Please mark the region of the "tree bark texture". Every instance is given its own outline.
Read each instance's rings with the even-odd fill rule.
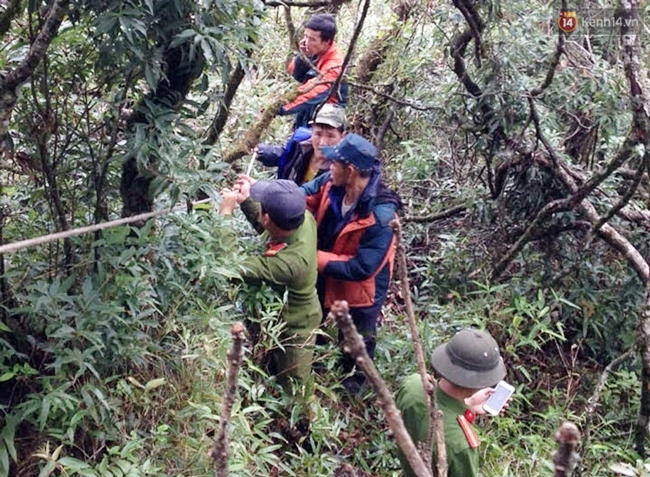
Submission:
[[[69,0],[55,0],[52,4],[47,15],[46,19],[40,32],[30,47],[29,51],[25,58],[21,61],[17,67],[7,73],[4,77],[0,75],[0,138],[4,137],[8,130],[12,112],[17,98],[17,89],[23,83],[32,75],[37,65],[45,55],[50,44],[57,32],[67,10]]]
[[[349,314],[347,301],[337,301],[332,305],[328,319],[333,317],[342,333],[344,338],[342,345],[344,351],[354,359],[356,364],[364,373],[376,394],[378,403],[382,408],[397,443],[407,459],[413,471],[417,477],[431,477],[431,467],[426,466],[403,423],[400,412],[397,408],[391,394],[368,354],[363,339],[357,330]]]
[[[214,459],[216,474],[217,477],[228,477],[228,443],[227,428],[230,418],[231,411],[236,395],[236,388],[238,372],[241,365],[244,352],[244,344],[246,339],[244,325],[238,322],[233,325],[231,329],[232,339],[232,346],[227,354],[228,367],[225,393],[220,416],[219,427],[213,448],[209,454]]]
[[[4,11],[0,13],[0,39],[6,34],[10,27],[13,20],[17,15],[21,9],[22,0],[10,0]]]
[[[190,47],[187,43],[173,48],[167,47],[163,54],[166,71],[165,78],[160,80],[155,90],[142,100],[129,122],[129,129],[134,130],[138,124],[149,124],[144,109],[145,102],[150,102],[154,104],[174,109],[178,107],[188,94],[193,83],[200,75],[203,69],[203,61],[197,58],[190,60]],[[156,161],[151,158],[145,171],[139,164],[136,158],[132,157],[122,163],[122,172],[120,188],[123,202],[123,217],[151,212],[153,207],[153,199],[148,190],[155,175]]]
[[[646,291],[644,303],[641,308],[639,330],[637,338],[637,348],[640,354],[642,362],[641,385],[641,396],[639,409],[635,431],[634,441],[635,449],[644,460],[646,456],[645,447],[645,440],[648,430],[648,425],[650,422],[650,280],[646,284]]]

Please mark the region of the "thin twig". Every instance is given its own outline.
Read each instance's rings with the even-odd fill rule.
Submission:
[[[0,246],[0,255],[13,252],[30,247],[47,243],[80,235],[126,224],[144,221],[148,219],[178,211],[187,209],[187,205],[183,205],[170,209],[164,209],[115,220],[78,228],[66,230],[66,231],[46,235],[11,243]],[[202,204],[210,201],[212,199],[206,199],[189,204]]]
[[[587,449],[589,445],[591,421],[592,423],[594,413],[598,406],[601,392],[610,374],[616,366],[633,355],[635,349],[629,349],[606,366],[601,374],[599,381],[592,395],[588,401],[588,406],[586,412],[585,422],[583,427],[584,443],[583,449]]]
[[[343,350],[353,358],[356,364],[364,373],[376,394],[378,403],[383,410],[388,424],[392,431],[396,442],[404,454],[412,470],[417,477],[432,477],[431,468],[426,466],[403,423],[400,412],[397,408],[390,392],[378,372],[372,360],[368,354],[363,339],[357,330],[349,314],[347,301],[336,301],[331,308],[327,319],[335,319],[337,324],[343,335]]]
[[[549,87],[552,82],[561,57],[564,52],[564,49],[566,33],[560,29],[558,29],[558,40],[555,52],[544,80],[542,84],[530,92],[530,96],[534,97],[538,96],[544,92]],[[568,4],[567,0],[562,0],[561,5],[562,11],[568,10]]]
[[[382,92],[371,86],[369,86],[352,81],[348,80],[348,84],[352,87],[371,92],[376,95],[384,98],[390,101],[400,105],[414,109],[420,111],[441,111],[443,108],[439,106],[433,106],[419,105],[409,101],[397,98],[386,93]]]
[[[307,1],[273,0],[268,0],[263,2],[265,6],[276,7],[282,6],[283,7],[292,7],[311,8],[315,8],[331,6],[333,2],[329,0],[316,1]]]
[[[339,88],[343,79],[344,74],[352,56],[357,40],[366,18],[370,3],[370,0],[365,0],[362,10],[361,15],[350,40],[349,46],[340,69],[339,73],[330,90],[330,91],[338,93]]]
[[[438,409],[435,397],[435,379],[431,381],[427,372],[422,344],[420,339],[412,304],[409,280],[407,270],[406,256],[401,226],[398,220],[393,220],[390,224],[396,239],[396,255],[398,267],[398,272],[409,326],[418,370],[421,378],[425,395],[425,401],[429,416],[429,423],[426,442],[423,451],[422,458],[427,468],[431,468],[431,455],[434,435],[435,431],[437,450],[437,465],[438,475],[447,475],[447,463],[442,414]]]
[[[216,477],[228,477],[228,447],[227,428],[230,418],[232,406],[235,400],[236,392],[237,377],[244,353],[244,345],[246,338],[243,323],[237,322],[231,327],[232,341],[232,345],[227,354],[228,368],[226,386],[223,405],[220,416],[219,428],[217,434],[214,445],[209,454],[215,462]]]
[[[464,211],[468,208],[463,205],[459,205],[435,214],[430,215],[426,216],[405,216],[402,220],[405,222],[422,223],[429,222],[433,222],[445,219],[454,216]]]

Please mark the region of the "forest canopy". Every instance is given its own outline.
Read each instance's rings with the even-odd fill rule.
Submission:
[[[292,118],[274,114],[298,92],[284,65],[296,50],[305,20],[316,11],[334,14],[338,27],[336,42],[346,57],[348,130],[368,138],[378,149],[385,182],[400,194],[404,207],[400,213],[406,265],[395,272],[381,317],[375,364],[391,392],[416,368],[405,300],[410,295],[425,355],[463,326],[488,330],[498,342],[516,393],[504,417],[480,418],[482,473],[487,476],[552,475],[553,431],[568,419],[582,432],[580,475],[648,475],[647,430],[650,417],[650,56],[650,6],[634,1],[543,2],[314,0],[281,2],[254,0],[9,0],[0,2],[0,288],[0,476],[208,475],[214,472],[210,451],[223,407],[232,324],[249,320],[261,330],[260,339],[246,345],[228,428],[230,476],[303,475],[401,476],[393,435],[369,387],[360,398],[347,398],[340,385],[335,342],[317,346],[314,376],[302,391],[302,405],[287,410],[293,401],[259,365],[264,350],[278,346],[283,298],[267,286],[250,286],[239,281],[243,256],[260,252],[257,236],[239,212],[228,222],[216,213],[220,190],[231,185],[257,143],[284,144],[292,129]],[[11,248],[14,243],[62,232],[58,239]],[[253,174],[257,179],[272,179],[274,171],[256,163]],[[300,415],[310,417],[310,433],[300,433]],[[233,233],[242,238],[235,252],[228,245]],[[102,228],[120,218],[125,224]]]

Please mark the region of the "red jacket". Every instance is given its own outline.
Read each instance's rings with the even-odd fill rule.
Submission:
[[[289,112],[297,106],[301,105],[318,96],[327,92],[338,76],[344,60],[344,57],[337,47],[334,41],[330,46],[318,59],[315,65],[318,71],[319,75],[305,82],[298,88],[301,93],[294,101],[284,105],[284,111]],[[332,91],[326,101],[330,103],[338,103],[337,93]],[[295,61],[291,61],[287,66],[288,73],[294,75]],[[317,85],[312,88],[315,83]]]
[[[346,300],[351,308],[370,307],[375,303],[378,291],[385,298],[389,278],[392,273],[395,251],[395,238],[388,224],[396,216],[393,204],[371,204],[371,212],[361,218],[356,210],[352,219],[345,223],[335,239],[331,251],[317,250],[318,272],[325,276],[325,288],[324,305],[327,309],[337,300]],[[330,205],[330,197],[331,183],[325,175],[308,184],[314,186],[320,182],[318,192],[309,194],[312,191],[306,190],[307,209],[313,213],[319,227]],[[345,264],[352,261],[361,261],[363,265],[353,267],[355,272],[341,271],[346,269]],[[378,284],[377,277],[387,264],[389,268],[389,274]],[[360,245],[363,237],[367,247]],[[359,273],[358,269],[365,269],[365,273]],[[372,238],[364,237],[367,232]],[[364,266],[373,263],[370,268]]]

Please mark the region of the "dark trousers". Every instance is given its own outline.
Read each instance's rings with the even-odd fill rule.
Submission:
[[[384,301],[383,299],[369,307],[357,308],[351,308],[349,311],[354,324],[360,334],[363,338],[369,357],[373,360],[376,346],[377,320]],[[340,362],[343,371],[346,376],[354,370],[354,374],[349,378],[360,385],[366,379],[361,370],[356,369],[354,361],[347,353],[343,352]],[[322,307],[324,300],[324,295],[325,281],[323,276],[319,275],[317,282],[317,290],[319,299]],[[317,339],[317,344],[324,344],[328,340],[320,335]],[[323,322],[327,317],[329,310],[323,307]],[[339,344],[344,339],[339,329]]]
[[[350,309],[350,314],[357,330],[363,338],[369,357],[373,360],[376,346],[377,322],[378,316],[381,309],[381,302],[370,307]],[[344,353],[340,363],[345,374],[351,373],[355,366],[354,359],[348,354]],[[363,380],[363,375],[360,370],[356,370],[354,375],[359,375]],[[343,338],[342,334],[339,330],[339,342],[342,342]]]

